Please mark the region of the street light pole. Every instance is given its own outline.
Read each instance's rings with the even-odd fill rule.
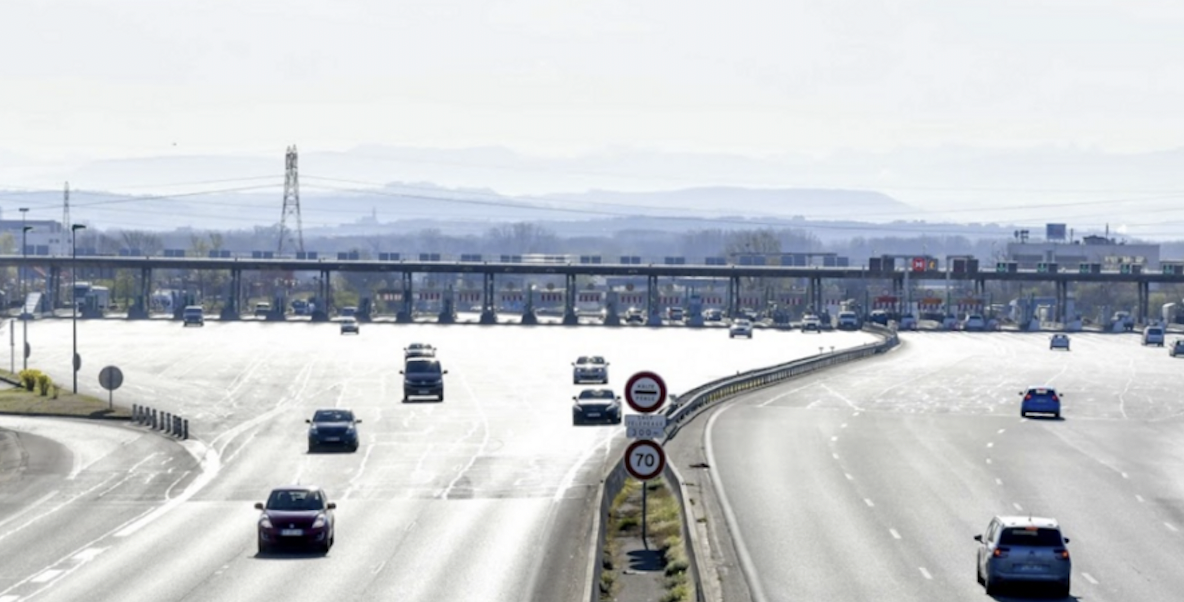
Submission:
[[[22,370],[27,370],[28,345],[27,338],[27,334],[28,316],[25,315],[26,301],[26,295],[24,273],[27,268],[23,263],[17,273],[19,275],[21,296],[20,303],[20,314],[19,316],[22,321],[22,339],[23,343],[22,352]],[[26,219],[27,207],[23,207],[19,209],[22,216],[22,258],[27,258],[27,233],[33,227],[26,225]]]
[[[71,228],[71,234],[72,238],[71,245],[72,252],[71,275],[71,292],[72,314],[73,344],[73,393],[77,395],[78,389],[78,373],[81,363],[77,348],[77,315],[78,309],[76,297],[76,273],[77,269],[76,260],[77,255],[76,250],[76,234],[79,229],[84,229],[86,226],[82,224],[74,224]]]

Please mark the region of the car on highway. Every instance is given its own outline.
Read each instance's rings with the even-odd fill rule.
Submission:
[[[1168,350],[1170,356],[1175,357],[1179,357],[1184,356],[1184,339],[1177,339],[1170,345]]]
[[[257,317],[267,317],[271,312],[271,307],[270,303],[262,302],[260,303],[256,303],[254,307],[254,315]]]
[[[1059,333],[1051,335],[1049,345],[1050,350],[1061,349],[1068,351],[1070,350],[1070,337],[1066,334]]]
[[[806,313],[801,320],[801,329],[803,332],[810,331],[821,333],[822,323],[818,315],[811,313]]]
[[[719,322],[723,320],[723,316],[722,311],[718,308],[709,308],[703,311],[703,315],[704,321],[709,322]]]
[[[339,316],[344,317],[352,317],[356,316],[358,308],[355,306],[343,306],[339,311]]]
[[[1150,325],[1144,328],[1142,336],[1142,345],[1156,345],[1162,347],[1165,345],[1165,336],[1164,327],[1157,325]]]
[[[872,311],[869,317],[870,321],[883,326],[887,326],[890,320],[890,316],[886,310],[881,309],[877,309]]]
[[[631,307],[626,311],[625,320],[626,323],[644,324],[646,322],[644,312],[640,309],[635,307]]]
[[[572,363],[573,369],[573,384],[578,384],[586,382],[591,382],[605,384],[609,383],[608,368],[609,364],[603,356],[587,355],[589,356],[579,356],[576,361]]]
[[[352,317],[345,317],[340,320],[340,333],[344,335],[348,333],[355,334],[360,334],[360,325],[356,318]]]
[[[987,323],[984,317],[980,314],[967,314],[961,324],[961,330],[971,332],[979,332],[987,330]]]
[[[404,348],[404,353],[405,359],[421,357],[435,357],[436,353],[436,349],[430,344],[417,342],[413,342]]]
[[[859,319],[856,312],[848,310],[839,311],[838,318],[837,328],[841,330],[859,330]]]
[[[620,397],[615,395],[611,389],[600,388],[598,389],[585,389],[573,398],[572,417],[573,425],[578,425],[596,422],[611,424],[621,424],[622,409]]]
[[[729,338],[739,337],[745,337],[751,339],[753,335],[753,325],[750,320],[743,318],[736,318],[731,324],[729,328]]]
[[[204,311],[201,305],[191,305],[185,307],[182,311],[183,328],[191,325],[198,326],[204,326]]]
[[[317,409],[311,419],[307,419],[306,423],[310,425],[308,429],[308,452],[312,453],[323,447],[336,447],[355,452],[359,446],[359,439],[357,427],[362,421],[356,418],[352,411],[345,409]]]
[[[444,398],[444,383],[443,376],[449,372],[443,369],[439,361],[431,357],[412,357],[406,359],[404,369],[399,372],[404,375],[404,391],[403,402],[408,402],[414,397],[430,397],[442,402]]]
[[[299,485],[273,489],[265,503],[256,503],[254,507],[262,512],[257,521],[257,541],[259,555],[283,547],[310,547],[327,554],[334,543],[335,537],[335,503],[329,501],[324,491],[320,487]]]
[[[667,319],[671,321],[679,322],[684,320],[685,316],[684,308],[680,307],[668,307],[667,310]]]
[[[905,313],[900,318],[898,325],[898,330],[915,331],[918,329],[918,320],[912,313]]]
[[[1072,562],[1067,546],[1069,539],[1063,536],[1057,521],[1051,518],[1028,516],[997,516],[992,518],[984,532],[973,538],[979,543],[976,553],[977,577],[979,584],[983,585],[988,595],[996,595],[1005,583],[1047,584],[1055,586],[1059,597],[1068,597],[1070,593]]]
[[[1023,398],[1021,404],[1021,417],[1027,417],[1029,413],[1053,414],[1054,417],[1059,418],[1061,414],[1061,398],[1064,396],[1051,387],[1032,387],[1019,393]]]

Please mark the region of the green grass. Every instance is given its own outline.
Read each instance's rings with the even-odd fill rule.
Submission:
[[[93,418],[130,418],[131,414],[130,409],[118,406],[108,410],[108,400],[81,394],[76,395],[70,392],[70,387],[57,384],[56,398],[52,386],[47,396],[40,395],[38,391],[28,391],[22,387],[0,381],[0,412],[20,414],[45,414],[61,416]],[[5,370],[0,370],[0,376],[10,381],[17,381],[17,376]]]
[[[689,561],[681,534],[682,525],[679,504],[663,479],[656,479],[645,483],[647,495],[646,505],[647,537],[662,551],[665,580],[662,602],[685,602],[693,599],[693,589],[688,578]],[[601,600],[612,600],[614,577],[605,575],[610,574],[611,563],[618,547],[615,540],[618,534],[640,535],[642,498],[642,483],[633,479],[627,479],[619,494],[615,497],[610,511],[605,548],[606,563],[601,582]]]

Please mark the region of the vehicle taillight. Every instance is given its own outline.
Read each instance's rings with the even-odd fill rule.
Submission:
[[[1059,397],[1056,395],[1054,395],[1051,397],[1052,401],[1060,403],[1059,402]]]
[[[1030,395],[1032,394],[1026,394],[1024,400],[1030,400],[1032,396]]]
[[[993,556],[997,558],[1002,558],[1006,557],[1009,551],[1009,548],[1002,547],[994,548]]]
[[[1059,559],[1065,560],[1069,560],[1070,556],[1068,549],[1057,549],[1053,551]]]

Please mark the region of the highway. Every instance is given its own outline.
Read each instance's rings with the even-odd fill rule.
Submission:
[[[1184,397],[1184,359],[1173,359],[1160,347],[1142,347],[1134,335],[1074,334],[1071,352],[1049,351],[1047,334],[903,333],[904,345],[892,353],[745,395],[711,413],[694,438],[681,434],[671,455],[680,468],[701,458],[708,462],[734,550],[747,578],[730,591],[747,590],[757,601],[922,600],[971,600],[986,596],[975,580],[975,540],[994,514],[1052,516],[1060,521],[1073,557],[1072,598],[1094,602],[1180,599],[1184,583],[1178,560],[1184,556]],[[1064,393],[1063,420],[1019,417],[1019,390],[1034,385],[1054,386]],[[1025,592],[1015,588],[999,599]]]
[[[518,600],[576,600],[587,586],[588,546],[598,480],[623,447],[623,428],[570,425],[571,362],[579,354],[597,353],[609,358],[611,385],[619,392],[627,375],[644,368],[660,372],[674,393],[734,372],[874,340],[865,333],[811,334],[758,330],[753,340],[728,339],[725,329],[366,324],[359,336],[341,336],[335,324],[239,322],[184,329],[177,321],[79,321],[80,389],[101,396],[96,375],[104,365],[119,365],[126,378],[114,397],[119,404],[140,403],[189,418],[193,440],[180,444],[132,426],[0,417],[0,433],[25,441],[31,470],[0,476],[0,600],[274,600],[279,599]],[[293,483],[320,484],[339,505],[337,543],[328,556],[305,554],[255,555],[255,502],[263,500],[271,487]],[[400,403],[402,347],[414,340],[433,343],[448,373],[444,403]],[[361,418],[362,448],[356,453],[306,454],[305,421],[317,407],[351,407]],[[71,325],[69,320],[40,320],[29,325],[30,363],[69,385]]]

